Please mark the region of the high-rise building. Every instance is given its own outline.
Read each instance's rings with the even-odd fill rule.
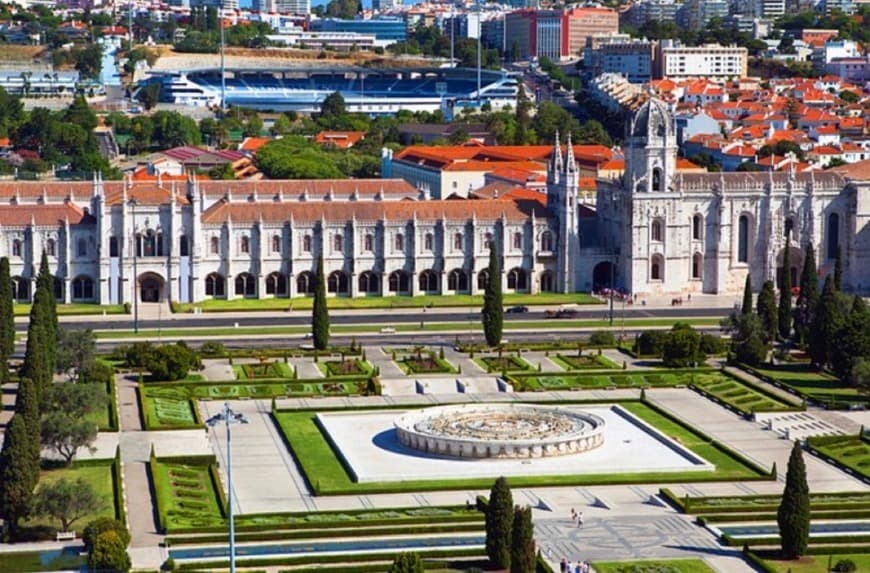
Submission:
[[[679,9],[676,16],[676,22],[680,27],[691,30],[700,30],[706,27],[707,23],[713,18],[726,18],[729,14],[729,6],[727,0],[686,0]]]
[[[617,11],[607,8],[574,8],[564,11],[567,22],[567,57],[572,58],[581,55],[586,45],[587,38],[597,34],[616,33],[619,29],[619,17]]]
[[[634,40],[622,40],[598,43],[597,48],[592,48],[594,37],[588,41],[584,57],[584,67],[587,73],[594,77],[604,74],[619,74],[632,83],[643,83],[652,80],[654,47],[653,42]]]
[[[681,4],[673,0],[642,0],[632,5],[625,16],[627,23],[635,27],[641,27],[649,21],[668,22],[674,22],[676,17],[677,12]]]
[[[662,40],[659,45],[657,62],[658,70],[658,77],[679,78],[704,77],[713,78],[738,78],[745,77],[747,73],[748,52],[747,48],[732,46],[723,46],[716,44],[710,44],[694,47],[680,46],[672,40]]]
[[[514,43],[518,46],[521,58],[538,57],[545,57],[556,60],[581,56],[585,47],[587,38],[596,34],[613,33],[618,32],[618,14],[614,10],[602,8],[577,8],[565,10],[520,10],[507,14],[505,18],[505,51],[512,54]]]

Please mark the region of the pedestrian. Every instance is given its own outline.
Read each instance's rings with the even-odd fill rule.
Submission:
[[[583,517],[583,513],[582,511],[578,513],[577,520],[577,525],[578,527],[582,527],[584,522]]]
[[[568,569],[569,565],[567,559],[563,557],[560,562],[560,573],[568,573]]]

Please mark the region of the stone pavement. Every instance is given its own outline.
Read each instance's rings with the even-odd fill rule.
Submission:
[[[775,432],[785,439],[793,440],[797,439],[803,440],[810,436],[844,435],[846,433],[835,425],[819,418],[811,411],[804,412],[780,412],[760,413],[756,414],[756,420],[771,431]]]

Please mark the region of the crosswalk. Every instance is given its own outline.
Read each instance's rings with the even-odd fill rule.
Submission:
[[[778,433],[781,437],[791,440],[797,439],[802,440],[810,436],[844,435],[843,430],[809,412],[789,412],[785,413],[761,413],[756,415],[756,420],[769,430]]]

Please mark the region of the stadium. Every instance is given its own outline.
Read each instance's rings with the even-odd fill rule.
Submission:
[[[374,70],[369,68],[351,67],[326,70],[322,68],[259,70],[226,69],[226,105],[274,112],[293,111],[308,113],[319,111],[321,103],[329,94],[339,91],[344,97],[348,111],[377,115],[391,115],[401,110],[433,112],[440,109],[449,115],[453,109],[488,103],[495,109],[516,105],[519,81],[516,76],[502,71],[481,70],[479,98],[477,69],[451,68]],[[221,100],[221,70],[217,68],[153,74],[141,84],[160,83],[160,101],[188,106],[218,107]]]

